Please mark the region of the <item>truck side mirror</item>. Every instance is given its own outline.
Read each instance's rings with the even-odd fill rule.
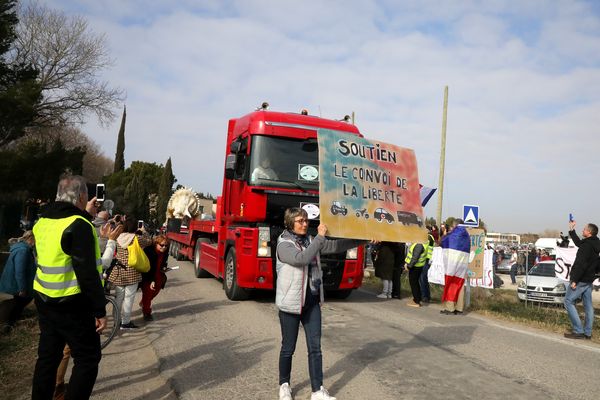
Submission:
[[[230,152],[235,154],[239,153],[242,147],[242,143],[240,141],[236,140],[237,141],[233,141],[230,145]]]
[[[236,154],[230,154],[226,156],[225,169],[225,178],[228,179],[233,179],[235,174],[236,168],[236,162],[237,158]],[[234,142],[231,147],[233,147]]]

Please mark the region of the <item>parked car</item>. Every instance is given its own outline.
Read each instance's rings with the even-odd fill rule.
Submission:
[[[331,206],[331,212],[333,215],[342,214],[343,216],[347,215],[347,211],[348,212],[346,207],[338,201],[334,201]]]
[[[564,283],[556,277],[554,261],[546,261],[537,263],[529,272],[529,275],[523,278],[519,283],[517,289],[518,298],[523,301],[527,298],[527,300],[541,303],[562,304],[564,300],[566,292],[566,288]]]
[[[501,259],[496,269],[496,273],[509,274],[513,264],[516,264],[515,262],[511,262],[511,254],[504,254],[502,261]],[[517,275],[521,275],[525,274],[525,266],[520,264],[517,264],[517,271],[516,273]]]
[[[378,221],[379,222],[383,222],[384,220],[390,224],[394,222],[394,219],[392,215],[386,210],[382,208],[377,208],[374,213],[374,219]]]
[[[510,273],[510,270],[513,263],[511,261],[511,254],[507,253],[504,253],[502,258],[499,262],[496,268],[496,272],[499,273],[506,273],[506,274]]]

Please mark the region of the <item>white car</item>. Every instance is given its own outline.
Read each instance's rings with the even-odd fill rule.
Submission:
[[[518,284],[517,293],[519,299],[524,301],[527,293],[527,300],[535,302],[557,304],[562,304],[564,300],[566,292],[566,288],[564,282],[560,280],[556,277],[554,261],[543,261],[533,266],[529,272],[529,275],[524,277]]]

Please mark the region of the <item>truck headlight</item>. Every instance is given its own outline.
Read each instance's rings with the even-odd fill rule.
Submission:
[[[526,284],[524,280],[521,280],[518,284],[518,288],[524,289],[526,288]]]
[[[257,252],[257,256],[262,257],[271,257],[270,236],[270,227],[259,227],[258,244]]]
[[[358,255],[358,249],[359,248],[355,247],[348,250],[347,249],[346,255],[346,259],[349,260],[356,260]]]

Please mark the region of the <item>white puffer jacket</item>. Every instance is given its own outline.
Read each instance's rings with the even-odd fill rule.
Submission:
[[[276,295],[276,305],[282,311],[294,314],[301,314],[306,296],[306,290],[308,283],[308,267],[316,257],[317,267],[312,270],[313,277],[321,280],[320,291],[320,303],[324,302],[324,294],[320,254],[329,254],[340,253],[364,243],[363,241],[346,239],[327,239],[320,235],[313,237],[309,236],[309,245],[305,249],[297,242],[294,234],[287,230],[282,233],[278,239],[276,254],[277,284]]]

